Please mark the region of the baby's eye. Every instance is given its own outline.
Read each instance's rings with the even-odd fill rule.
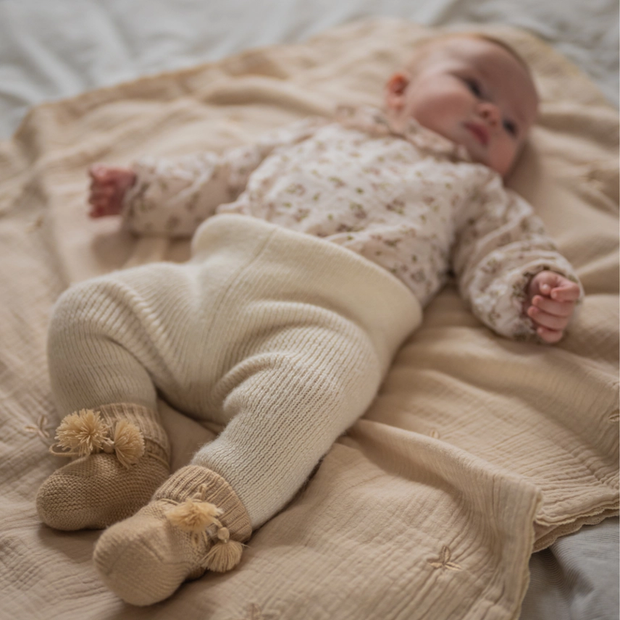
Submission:
[[[506,131],[511,135],[516,138],[518,131],[518,129],[516,125],[513,121],[509,120],[504,120],[503,122],[503,126]]]
[[[479,84],[476,79],[467,78],[465,81],[467,85],[470,90],[476,97],[480,97],[482,96],[482,92],[481,88]]]

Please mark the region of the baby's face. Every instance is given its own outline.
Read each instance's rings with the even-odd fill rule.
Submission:
[[[391,118],[400,125],[412,117],[425,127],[465,147],[474,161],[484,164],[504,176],[508,173],[525,141],[527,133],[536,118],[538,99],[535,87],[527,71],[511,53],[500,46],[489,41],[465,37],[458,37],[437,43],[410,73],[396,73],[387,84],[386,105]]]

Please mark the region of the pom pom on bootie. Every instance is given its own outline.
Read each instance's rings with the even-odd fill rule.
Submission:
[[[226,572],[233,569],[240,562],[243,549],[243,545],[239,541],[231,540],[229,530],[216,518],[222,514],[223,510],[204,500],[207,486],[203,485],[199,491],[199,500],[189,499],[168,511],[165,516],[171,524],[183,531],[194,535],[197,545],[201,538],[206,548],[211,547],[200,564],[206,569],[216,572]],[[209,535],[214,542],[210,546]],[[208,533],[215,528],[215,532]]]
[[[198,578],[207,571],[226,572],[236,567],[241,560],[244,543],[252,533],[250,520],[244,506],[228,483],[216,473],[199,466],[187,466],[176,472],[157,490],[151,502],[132,517],[109,528],[101,536],[95,548],[94,561],[96,569],[104,583],[123,600],[134,605],[145,606],[161,601],[172,595],[185,580]]]
[[[39,489],[36,500],[38,514],[42,521],[51,527],[62,530],[97,529],[104,528],[133,514],[149,501],[153,493],[169,474],[169,443],[157,413],[139,405],[129,404],[104,405],[97,410],[82,410],[64,417],[56,433],[57,443],[49,449],[53,455],[74,459],[70,463],[60,468],[49,477]]]
[[[50,447],[50,452],[56,456],[71,457],[84,457],[94,453],[104,452],[109,454],[113,452],[123,467],[128,468],[138,462],[145,452],[145,444],[143,436],[138,427],[125,419],[118,419],[113,427],[103,421],[98,411],[87,409],[66,416],[62,421],[56,432],[57,444]]]

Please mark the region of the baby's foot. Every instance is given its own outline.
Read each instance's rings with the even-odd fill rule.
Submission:
[[[52,474],[39,489],[36,500],[37,511],[42,521],[51,527],[61,530],[102,529],[133,514],[149,501],[153,493],[169,475],[169,445],[167,436],[155,412],[137,405],[120,404],[101,407],[96,414],[91,411],[67,416],[59,428],[58,436],[64,451],[55,449],[54,453],[64,456],[74,455],[78,457]]]
[[[249,517],[243,505],[227,482],[217,474],[200,466],[190,465],[177,471],[155,493],[152,501],[133,516],[107,529],[100,537],[94,552],[94,565],[105,584],[123,600],[134,605],[145,606],[161,601],[172,595],[185,580],[199,578],[207,570],[225,572],[235,567],[241,559],[242,543],[250,537],[252,531]]]
[[[96,164],[90,168],[89,173],[91,179],[89,201],[91,207],[89,215],[94,218],[112,215],[117,215],[121,212],[125,193],[135,183],[136,175],[131,169],[116,167],[110,167],[100,164]]]

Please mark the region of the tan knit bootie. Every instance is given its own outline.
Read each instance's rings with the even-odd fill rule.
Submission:
[[[195,579],[203,575],[206,570],[225,572],[235,567],[241,559],[243,542],[249,538],[252,532],[249,516],[234,491],[222,477],[206,468],[191,465],[178,470],[157,490],[151,502],[132,517],[113,526],[103,532],[95,548],[94,561],[96,569],[104,583],[123,600],[134,605],[145,606],[164,600],[174,593],[185,579]]]
[[[160,423],[158,413],[135,404],[111,404],[92,410],[83,410],[66,416],[58,427],[56,436],[58,443],[49,450],[57,456],[73,457],[73,461],[54,472],[39,489],[36,500],[37,511],[41,520],[51,527],[61,530],[102,529],[133,514],[148,502],[156,489],[169,475],[170,448],[167,435]]]

